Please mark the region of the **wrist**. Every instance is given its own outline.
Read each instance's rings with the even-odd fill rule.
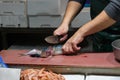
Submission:
[[[62,22],[62,25],[67,26],[69,27],[71,23],[72,22],[66,19],[65,21],[65,18]]]
[[[61,24],[61,27],[64,27],[69,28],[69,24],[64,22]]]

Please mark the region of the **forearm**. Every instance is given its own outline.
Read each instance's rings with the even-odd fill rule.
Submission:
[[[120,11],[120,0],[110,0],[110,3],[105,7],[104,11],[101,12],[100,15],[99,15],[94,19],[86,24],[80,29],[79,29],[82,33],[80,34],[85,34],[82,36],[86,36],[100,31],[109,27],[113,24],[118,21],[120,21],[120,13],[119,15]]]
[[[105,11],[102,11],[97,17],[84,25],[75,33],[80,34],[80,36],[86,37],[84,36],[86,36],[100,31],[109,27],[115,23],[116,21],[110,17],[109,17]]]
[[[62,24],[65,24],[70,25],[71,22],[80,11],[82,7],[82,6],[79,2],[73,1],[69,1],[67,6],[65,14],[63,19]]]

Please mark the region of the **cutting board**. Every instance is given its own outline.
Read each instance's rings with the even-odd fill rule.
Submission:
[[[27,65],[50,65],[65,66],[69,66],[84,67],[98,67],[103,68],[101,67],[108,68],[115,68],[120,67],[120,62],[117,62],[114,57],[114,54],[112,52],[106,53],[83,53],[76,55],[61,55],[45,58],[32,57],[28,56],[20,56],[21,52],[22,53],[28,52],[28,50],[2,50],[0,53],[0,57],[1,55],[3,59],[6,64],[12,64]]]

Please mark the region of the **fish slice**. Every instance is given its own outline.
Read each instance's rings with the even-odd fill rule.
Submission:
[[[51,35],[53,36],[49,36],[45,38],[45,41],[48,43],[52,44],[56,44],[60,43],[60,40],[61,36],[57,36]]]
[[[25,56],[37,57],[46,58],[50,56],[58,55],[62,54],[62,49],[61,51],[62,45],[57,45],[55,46],[50,46],[44,49],[44,48],[39,50],[37,49],[33,49],[25,53],[23,53],[19,54],[20,57]]]
[[[33,50],[28,51],[30,52],[22,53],[19,55],[20,57],[25,56],[38,57],[45,58],[51,55],[51,54],[48,53],[44,50],[33,49]]]
[[[31,55],[36,55],[34,54],[39,55],[43,52],[41,51],[43,50],[33,49],[28,52],[20,54],[20,56],[24,56]]]
[[[21,69],[9,68],[0,68],[0,80],[20,80],[20,75]]]

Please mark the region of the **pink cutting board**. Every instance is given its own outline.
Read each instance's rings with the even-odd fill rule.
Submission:
[[[120,62],[116,61],[114,57],[114,54],[112,52],[108,53],[84,53],[72,56],[71,54],[71,56],[69,55],[70,56],[65,55],[61,55],[45,58],[35,58],[28,56],[20,56],[21,53],[24,53],[28,51],[26,50],[2,50],[0,53],[0,57],[1,55],[3,59],[6,64],[12,64],[27,65],[47,65],[68,66],[84,67],[98,67],[103,68],[101,67],[108,68],[116,68],[120,67]]]

